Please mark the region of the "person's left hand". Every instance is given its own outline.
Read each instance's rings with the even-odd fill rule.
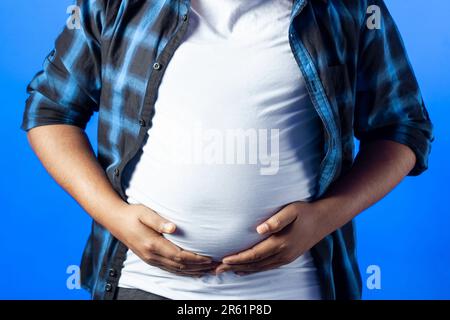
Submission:
[[[331,231],[326,230],[325,223],[322,222],[324,216],[315,204],[311,203],[301,202],[295,202],[288,205],[256,228],[257,232],[261,234],[272,233],[269,237],[247,250],[223,258],[221,264],[213,271],[217,274],[227,271],[232,271],[237,274],[241,275],[273,269],[291,262],[311,248]]]

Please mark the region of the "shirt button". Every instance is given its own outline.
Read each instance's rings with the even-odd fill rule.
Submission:
[[[109,276],[112,277],[116,277],[117,275],[117,273],[115,269],[111,268],[110,270],[109,268]]]
[[[105,291],[107,292],[111,292],[112,290],[112,284],[108,283],[105,285]]]
[[[139,125],[142,127],[145,127],[146,125],[146,124],[145,120],[141,118],[139,121]]]
[[[187,13],[186,15],[185,13],[182,17],[183,21],[187,21],[188,17]]]
[[[161,64],[157,62],[156,61],[153,65],[153,69],[158,70],[162,69],[161,68]]]
[[[119,174],[120,172],[118,168],[117,167],[114,171],[114,174],[116,177],[120,175]]]

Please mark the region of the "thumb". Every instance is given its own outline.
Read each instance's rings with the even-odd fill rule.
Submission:
[[[258,225],[256,229],[259,234],[275,233],[278,232],[294,221],[297,217],[297,212],[293,206],[288,205],[264,222],[262,224]]]
[[[176,229],[176,225],[168,220],[160,216],[159,214],[152,210],[147,208],[143,213],[139,215],[139,218],[140,222],[154,230],[160,233],[173,233]]]

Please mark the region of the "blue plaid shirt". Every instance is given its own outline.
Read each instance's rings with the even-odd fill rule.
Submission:
[[[98,159],[115,190],[126,200],[122,183],[122,171],[141,147],[152,124],[153,108],[164,71],[176,49],[181,42],[189,21],[190,0],[78,0],[81,16],[81,29],[65,28],[57,39],[54,50],[46,57],[43,68],[30,82],[22,129],[28,130],[41,125],[66,124],[84,128],[94,112],[99,112],[98,137]],[[375,139],[388,139],[407,145],[415,152],[418,161],[409,175],[418,175],[426,169],[432,134],[432,126],[399,33],[393,20],[382,0],[293,0],[289,37],[292,51],[306,82],[309,95],[322,121],[325,135],[318,187],[315,198],[320,198],[330,185],[351,167],[354,157],[354,136],[363,142]],[[311,250],[319,270],[324,297],[328,299],[357,299],[361,297],[362,285],[355,254],[354,225],[352,221],[325,238]],[[93,221],[91,234],[87,242],[81,265],[83,286],[91,291],[94,299],[113,299],[127,248],[102,226]],[[381,28],[368,28],[368,7],[377,5],[381,13]]]

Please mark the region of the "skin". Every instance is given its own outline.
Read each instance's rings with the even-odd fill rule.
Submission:
[[[174,233],[176,225],[166,220],[149,208],[139,205],[131,205],[121,199],[114,190],[97,160],[87,137],[83,130],[77,127],[68,125],[48,125],[31,129],[27,135],[32,148],[44,166],[57,183],[75,199],[93,219],[102,225],[143,260],[149,264],[179,275],[197,277],[208,273],[218,274],[225,271],[232,271],[241,275],[267,270],[292,262],[326,236],[345,224],[389,193],[412,169],[416,161],[415,154],[409,147],[392,141],[380,140],[362,144],[353,167],[345,176],[341,176],[328,190],[324,197],[314,202],[295,202],[286,206],[272,217],[257,227],[259,233],[271,233],[269,237],[253,247],[239,253],[226,257],[220,262],[213,261],[208,257],[202,256],[178,247],[163,237],[163,233]]]

